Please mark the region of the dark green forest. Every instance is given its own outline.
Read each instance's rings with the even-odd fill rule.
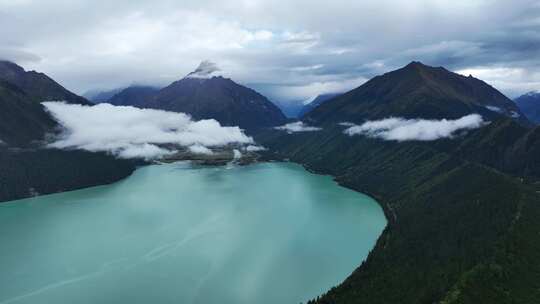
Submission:
[[[130,175],[135,167],[133,161],[119,160],[103,153],[94,153],[82,151],[67,151],[52,149],[21,150],[5,149],[0,148],[0,193],[0,202],[33,196],[39,194],[47,194],[111,183]]]
[[[415,61],[403,68],[375,77],[356,89],[327,101],[304,116],[306,123],[322,127],[322,131],[291,134],[277,131],[261,132],[256,139],[269,148],[266,159],[294,161],[317,173],[332,175],[343,186],[372,195],[383,207],[389,223],[366,261],[342,283],[310,303],[328,304],[347,303],[445,303],[540,303],[540,223],[537,219],[540,211],[540,127],[534,127],[519,111],[513,102],[488,84],[478,79],[455,74],[441,67],[430,67]],[[365,121],[393,117],[433,119],[458,118],[472,113],[480,113],[487,123],[480,128],[448,138],[434,141],[390,141],[362,136],[348,136],[338,123],[347,121],[359,124]],[[487,106],[496,106],[499,111],[490,111]]]
[[[266,133],[259,138],[272,151],[265,156],[271,159],[288,159],[302,164],[314,172],[333,175],[341,185],[369,194],[382,204],[389,223],[367,260],[344,282],[311,303],[540,303],[540,224],[537,220],[540,210],[540,197],[533,185],[538,175],[532,176],[538,171],[527,171],[531,167],[538,168],[538,158],[529,161],[528,165],[520,165],[492,163],[491,150],[474,139],[490,129],[474,132],[465,137],[442,142],[437,146],[419,142],[396,143],[362,137],[350,137],[342,134],[343,128],[328,126],[324,131],[289,135],[277,132]],[[527,180],[516,174],[520,171],[528,174]],[[496,122],[491,128],[500,127]],[[486,144],[492,143],[492,139],[487,139]]]

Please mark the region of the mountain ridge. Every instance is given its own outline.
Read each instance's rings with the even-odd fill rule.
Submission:
[[[38,100],[38,102],[49,101],[64,101],[68,103],[87,105],[91,104],[88,100],[69,91],[44,73],[33,71],[26,71],[20,66],[10,61],[0,60],[0,78],[17,86],[30,96]]]
[[[431,67],[418,62],[414,61],[404,67],[373,78],[361,86],[327,102],[316,108],[305,116],[306,120],[316,123],[351,121],[357,123],[370,119],[380,119],[395,116],[407,118],[442,119],[455,119],[473,113],[478,113],[487,117],[512,116],[522,124],[530,125],[517,106],[509,99],[490,85],[471,76],[467,77],[451,72],[442,67]]]

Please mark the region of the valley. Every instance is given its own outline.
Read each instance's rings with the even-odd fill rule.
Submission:
[[[92,103],[70,92],[42,73],[29,72],[4,61],[0,67],[0,116],[0,167],[0,217],[8,247],[3,260],[9,275],[0,278],[3,285],[1,303],[36,303],[83,296],[87,304],[118,298],[127,303],[181,300],[194,303],[297,303],[536,303],[539,298],[540,208],[540,130],[514,102],[484,81],[414,61],[403,67],[375,77],[353,90],[323,100],[297,120],[289,119],[263,95],[218,74],[212,63],[203,62],[195,71],[161,89],[133,86],[110,95],[109,102]],[[22,251],[33,264],[20,272],[15,261]],[[151,295],[133,287],[153,283],[160,293]],[[35,244],[46,244],[52,255],[27,250]],[[47,214],[36,227],[28,224],[40,216]],[[75,231],[80,236],[74,239],[62,231]],[[34,270],[44,267],[46,272],[36,277]],[[57,247],[51,239],[64,239]],[[74,263],[65,266],[60,257]],[[187,287],[178,290],[178,281]],[[122,248],[132,248],[129,256]],[[224,216],[225,226],[218,225]]]

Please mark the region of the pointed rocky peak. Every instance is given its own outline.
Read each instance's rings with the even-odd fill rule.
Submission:
[[[418,61],[414,61],[410,62],[407,66],[406,64],[405,68],[425,68],[429,67],[427,66],[422,63]]]
[[[407,71],[407,72],[419,74],[425,76],[432,75],[430,74],[437,73],[445,72],[452,73],[443,67],[437,67],[426,65],[421,62],[417,61],[413,61],[401,69],[403,71]]]
[[[221,71],[217,64],[208,60],[206,60],[201,62],[197,68],[192,72],[188,74],[185,78],[198,79],[209,79],[213,77],[218,76],[220,71]]]
[[[413,61],[409,63],[409,64],[402,68],[405,70],[414,71],[418,71],[422,72],[423,71],[427,71],[440,70],[440,68],[426,65],[421,62],[417,61]]]

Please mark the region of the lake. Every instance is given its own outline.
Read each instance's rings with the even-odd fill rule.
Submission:
[[[370,197],[339,186],[330,177],[312,174],[299,165],[288,163],[262,163],[248,166],[196,167],[186,163],[144,166],[124,180],[113,184],[0,204],[0,303],[183,303],[301,303],[317,296],[343,281],[366,258],[387,223],[380,206]]]

